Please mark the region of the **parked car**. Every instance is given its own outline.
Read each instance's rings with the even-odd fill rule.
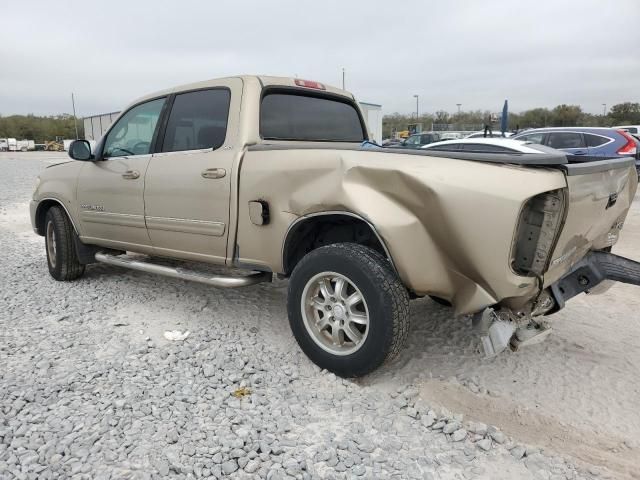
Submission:
[[[483,131],[478,131],[466,136],[465,138],[499,138],[511,137],[513,134],[510,132],[505,132],[504,137],[500,131],[492,131],[491,133],[487,132],[487,136],[485,137],[485,132]]]
[[[420,133],[411,135],[403,141],[401,145],[400,145],[395,148],[414,148],[416,149],[428,144],[439,141],[441,139],[440,134],[433,132],[424,132]]]
[[[449,140],[454,140],[463,138],[462,134],[458,132],[442,132],[438,135],[440,135],[440,141]]]
[[[457,140],[443,141],[423,146],[422,149],[427,149],[431,151],[465,152],[486,153],[533,154],[557,154],[558,151],[545,146],[525,141],[514,140],[505,138],[466,138]]]
[[[611,128],[627,131],[625,132],[627,132],[634,135],[639,135],[640,133],[640,125],[625,125],[621,126],[617,126]]]
[[[50,165],[39,175],[29,208],[34,231],[43,237],[49,274],[59,282],[81,278],[87,265],[95,262],[231,289],[271,281],[274,275],[289,279],[287,307],[290,326],[302,350],[319,366],[343,376],[363,376],[399,353],[409,333],[409,297],[430,295],[450,302],[458,315],[475,314],[487,354],[527,344],[534,335],[545,334],[545,315],[560,310],[571,297],[594,288],[606,278],[640,285],[640,263],[606,252],[617,240],[638,186],[632,160],[605,160],[588,169],[568,163],[564,154],[497,154],[386,149],[372,145],[360,107],[349,92],[311,81],[263,76],[242,76],[200,82],[147,95],[125,108],[93,150],[88,140],[73,141],[68,154],[74,161]],[[222,273],[205,272],[199,264],[216,264]],[[258,305],[264,292],[257,290],[252,295]],[[155,259],[159,257],[174,259],[173,265]]]
[[[640,176],[640,147],[637,139],[624,130],[611,128],[589,127],[556,127],[550,128],[532,129],[511,138],[537,143],[565,151],[572,162],[585,162],[610,158],[634,158],[638,175]]]
[[[402,145],[403,141],[402,139],[387,139],[383,140],[382,145],[384,147],[398,147]]]

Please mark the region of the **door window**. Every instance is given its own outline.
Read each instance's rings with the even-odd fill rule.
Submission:
[[[161,98],[138,105],[126,112],[116,123],[107,135],[103,152],[103,157],[115,157],[150,154],[155,131],[165,100],[165,98]]]
[[[544,137],[545,133],[543,132],[539,132],[537,133],[532,133],[528,134],[518,135],[516,139],[518,140],[525,141],[537,144],[542,144],[543,142]]]
[[[409,145],[419,145],[420,141],[420,135],[413,135],[408,138],[405,143]]]
[[[562,149],[585,148],[586,146],[582,134],[578,132],[553,132],[549,134],[549,138],[547,144],[550,147],[558,149]]]
[[[230,100],[230,93],[228,89],[219,88],[189,92],[176,95],[169,117],[162,146],[162,152],[169,152],[212,148],[217,149],[223,145],[226,137]]]

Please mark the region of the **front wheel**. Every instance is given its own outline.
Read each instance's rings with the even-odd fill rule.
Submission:
[[[296,266],[290,278],[288,297],[288,312],[291,328],[298,343],[307,356],[319,366],[344,377],[356,377],[366,375],[397,355],[406,341],[409,328],[409,297],[406,289],[385,257],[376,251],[358,244],[340,243],[319,248],[306,255]]]
[[[45,219],[45,242],[48,266],[51,276],[55,279],[61,281],[67,281],[76,279],[83,275],[85,269],[85,265],[81,264],[78,260],[73,237],[74,233],[73,226],[70,220],[62,209],[54,206],[48,210]]]

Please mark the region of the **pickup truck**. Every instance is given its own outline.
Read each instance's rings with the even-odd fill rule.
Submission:
[[[342,376],[363,376],[398,354],[409,333],[409,299],[426,296],[453,307],[456,315],[472,315],[488,355],[535,341],[549,332],[546,316],[560,310],[567,300],[580,293],[597,291],[612,280],[640,285],[640,263],[611,254],[638,186],[632,158],[571,164],[563,154],[492,154],[380,148],[368,141],[368,130],[353,94],[313,81],[263,76],[243,76],[200,82],[144,96],[125,109],[92,151],[88,142],[80,139],[70,146],[70,161],[46,168],[39,177],[30,208],[34,232],[44,237],[49,273],[58,281],[81,278],[87,264],[99,262],[230,289],[288,277],[288,313],[291,329],[302,350],[318,365]],[[202,264],[222,265],[224,274],[207,273]]]

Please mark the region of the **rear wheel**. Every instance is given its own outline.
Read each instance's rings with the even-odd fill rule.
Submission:
[[[343,243],[319,248],[306,255],[296,266],[289,281],[288,311],[291,328],[302,350],[319,366],[345,377],[352,377],[366,375],[398,354],[405,342],[409,328],[409,297],[406,289],[393,270],[386,258],[374,250],[357,244]]]
[[[45,242],[48,266],[51,276],[55,279],[61,281],[67,281],[79,278],[85,272],[85,266],[78,261],[77,254],[75,248],[73,235],[75,234],[71,222],[64,211],[59,207],[51,207],[47,212],[45,219]]]

